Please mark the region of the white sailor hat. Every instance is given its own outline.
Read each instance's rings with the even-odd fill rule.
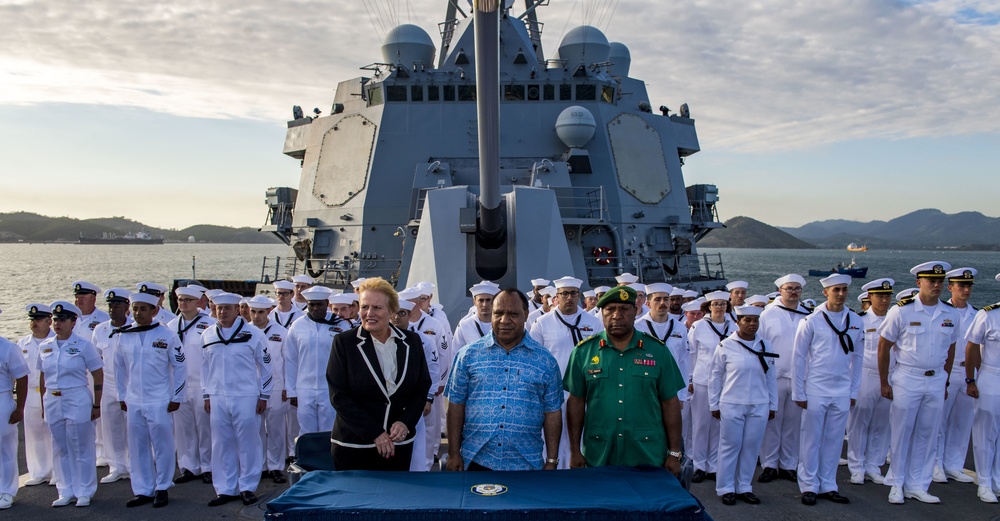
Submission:
[[[421,291],[421,295],[428,295],[428,296],[432,295],[436,287],[433,283],[425,281],[419,282],[416,286]]]
[[[737,317],[748,316],[760,316],[764,308],[758,306],[750,305],[743,305],[735,308],[735,313]]]
[[[339,293],[337,294],[331,294],[328,299],[331,304],[348,305],[352,304],[357,298],[357,294],[351,293]]]
[[[398,296],[399,300],[414,300],[418,299],[423,295],[419,287],[411,287],[398,292]]]
[[[826,288],[838,285],[845,285],[850,286],[852,282],[852,278],[850,275],[842,274],[832,274],[820,280],[823,287]]]
[[[650,295],[658,293],[665,293],[669,295],[673,290],[673,286],[667,283],[655,283],[646,285],[646,291],[647,295]]]
[[[974,278],[978,273],[975,268],[967,267],[962,267],[947,272],[946,277],[949,283],[953,282],[962,283],[967,283],[971,284],[974,283]]]
[[[584,297],[589,298],[596,298],[596,292],[593,290],[588,290],[583,292]]]
[[[995,280],[1000,281],[1000,273],[999,273],[995,276]]]
[[[610,286],[599,286],[594,289],[595,293],[602,294],[610,290]]]
[[[240,301],[240,306],[247,305],[249,305],[249,298],[247,297],[243,297]]]
[[[635,283],[630,285],[637,293],[641,293],[645,295],[648,294],[647,291],[647,286],[643,284]]]
[[[199,284],[193,283],[189,283],[184,287],[192,288],[201,291],[203,295],[207,290],[207,288]]]
[[[548,286],[551,282],[550,280],[542,278],[537,278],[535,279],[531,279],[531,283],[533,287],[543,287]]]
[[[138,292],[134,292],[129,295],[129,300],[131,304],[142,303],[147,304],[154,307],[158,305],[159,301],[159,297],[155,295],[147,293]]]
[[[880,278],[871,281],[863,285],[861,289],[871,294],[876,293],[892,293],[895,282],[894,279],[888,278]]]
[[[670,294],[670,297],[683,297],[685,294],[687,290],[683,288],[678,287],[674,286]]]
[[[301,275],[296,275],[292,277],[292,282],[298,284],[306,284],[310,285],[314,284],[314,279],[310,276],[303,274],[299,274]]]
[[[898,292],[895,296],[896,301],[900,301],[906,298],[912,297],[919,293],[919,288],[909,288]]]
[[[174,292],[178,297],[183,296],[190,297],[196,299],[200,299],[204,292],[190,286],[185,286],[176,288]]]
[[[857,299],[859,303],[870,302],[869,293],[868,291],[864,291],[858,295]]]
[[[745,299],[745,304],[749,305],[758,304],[766,304],[770,301],[767,296],[757,294],[759,295],[753,295]]]
[[[779,288],[783,285],[792,282],[800,284],[804,288],[806,285],[806,280],[801,276],[797,274],[792,273],[779,278],[774,281],[775,286]]]
[[[688,289],[684,291],[684,293],[683,297],[686,298],[695,298],[699,297],[699,293],[697,291]]]
[[[169,291],[167,287],[157,283],[153,282],[144,281],[136,284],[136,288],[139,292],[144,293],[151,294],[156,296],[160,296]]]
[[[415,303],[409,300],[403,299],[399,299],[399,307],[401,310],[412,311],[416,305]]]
[[[777,292],[772,292],[766,295],[766,297],[770,300],[768,301],[772,301],[779,296],[779,292],[775,291]]]
[[[239,304],[243,297],[240,295],[232,293],[228,293],[224,291],[212,297],[210,297],[216,306],[227,305],[239,305]]]
[[[625,272],[615,277],[616,281],[621,285],[627,285],[636,283],[639,279],[638,276],[632,274],[628,272]]]
[[[575,288],[579,289],[582,285],[583,281],[580,279],[575,278],[571,276],[567,276],[554,280],[553,283],[554,287],[558,289],[563,288]]]
[[[290,291],[294,291],[295,287],[295,283],[288,281],[275,281],[272,286],[277,290]]]
[[[351,286],[356,290],[367,278],[362,277],[351,281]]]
[[[691,312],[700,311],[702,303],[696,300],[685,303],[681,307],[684,312]]]
[[[490,281],[483,280],[469,289],[470,293],[474,298],[477,295],[487,294],[493,296],[495,296],[500,290],[498,285]]]
[[[712,301],[719,300],[728,301],[730,297],[728,292],[724,291],[716,290],[718,291],[713,291],[706,294],[705,297],[707,301]]]
[[[812,299],[805,299],[801,301],[803,305],[811,309],[816,307],[816,301]]]
[[[101,289],[97,286],[87,281],[79,280],[72,283],[74,294],[97,294],[101,292]]]
[[[328,301],[329,296],[333,293],[332,289],[322,286],[313,286],[301,292],[302,297],[309,301]]]
[[[129,301],[130,291],[123,288],[111,288],[104,291],[103,296],[106,302],[110,303],[115,302],[122,302],[126,303]]]
[[[25,309],[27,311],[29,319],[41,319],[50,317],[52,314],[50,306],[40,303],[33,303],[26,306]]]
[[[53,301],[49,307],[54,318],[64,318],[75,319],[82,314],[81,310],[73,304],[66,301]]]
[[[740,280],[730,282],[726,285],[726,289],[730,292],[737,288],[746,289],[748,288],[748,282]]]
[[[947,272],[952,269],[949,263],[942,261],[930,261],[918,265],[911,268],[910,273],[917,276],[917,278],[944,278]]]
[[[546,287],[539,290],[539,293],[550,297],[555,297],[557,290],[556,288],[551,286]]]
[[[205,296],[211,300],[215,301],[214,300],[215,297],[224,293],[225,293],[225,291],[221,289],[210,289],[205,292]]]
[[[261,294],[262,295],[257,295],[247,300],[247,305],[252,309],[269,309],[275,305],[274,301],[265,295]]]

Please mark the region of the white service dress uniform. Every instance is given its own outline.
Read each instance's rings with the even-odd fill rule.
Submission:
[[[942,416],[935,457],[935,466],[941,469],[947,474],[962,473],[968,451],[974,412],[974,400],[966,394],[965,374],[966,358],[964,338],[978,310],[969,304],[962,308],[955,308],[960,317],[959,328],[959,339],[956,346],[948,390],[948,394],[943,403]]]
[[[477,315],[474,313],[464,317],[460,320],[453,336],[453,345],[456,352],[465,346],[477,341],[492,331],[492,324],[489,322],[483,322],[479,320]]]
[[[977,313],[968,331],[964,340],[979,345],[981,356],[981,364],[975,379],[980,396],[975,401],[974,418],[972,430],[972,440],[978,485],[1000,493],[1000,303],[983,308]]]
[[[440,377],[440,368],[438,358],[433,339],[422,333],[415,332],[421,338],[423,350],[429,373],[432,382],[438,381]],[[413,450],[411,456],[410,471],[418,471],[422,472],[429,471],[433,463],[433,458],[428,456],[427,450]],[[426,439],[427,435],[426,422],[427,416],[422,415],[415,426],[415,433],[412,445],[416,448],[427,446]],[[433,395],[437,388],[430,388],[428,392],[427,400],[433,402],[444,398]]]
[[[284,370],[283,347],[287,333],[286,329],[272,320],[262,331],[271,357],[271,369],[273,377],[271,393],[262,419],[260,432],[264,453],[264,471],[280,471],[284,469],[285,460],[287,456],[287,432],[286,425],[288,402],[282,400],[282,392],[284,388]]]
[[[173,413],[174,435],[178,467],[199,475],[211,471],[212,442],[210,416],[204,409],[202,368],[203,364],[203,343],[201,337],[205,331],[216,324],[216,319],[204,312],[200,312],[193,319],[187,320],[181,315],[168,323],[167,327],[175,333],[181,343],[186,365],[186,388],[178,410]]]
[[[50,430],[42,415],[42,400],[39,390],[39,372],[37,365],[40,344],[50,338],[54,338],[55,334],[50,330],[46,339],[39,339],[29,335],[19,340],[17,344],[20,348],[24,360],[29,369],[28,381],[29,391],[25,407],[23,424],[25,432],[25,455],[29,480],[53,480],[53,452]]]
[[[17,345],[4,338],[0,338],[0,495],[5,495],[15,496],[18,488],[18,429],[16,424],[10,424],[8,420],[16,408],[16,403],[13,393],[15,381],[29,375],[29,370]],[[19,393],[28,393],[30,389],[20,389]]]
[[[172,402],[180,404],[185,400],[186,374],[185,357],[180,340],[174,332],[165,325],[157,323],[149,326],[134,326],[120,330],[115,336],[116,341],[114,367],[118,399],[126,403],[128,422],[128,447],[131,466],[131,486],[135,495],[152,496],[158,491],[164,491],[172,486],[176,460],[172,412],[168,412],[168,405]]]
[[[326,373],[334,338],[337,334],[350,329],[349,324],[340,317],[328,312],[323,321],[317,321],[307,315],[293,322],[285,337],[284,348],[284,382],[287,398],[297,398],[297,416],[300,428],[298,435],[315,432],[326,432],[332,430],[336,413],[331,403]]]
[[[879,335],[877,331],[885,317],[877,315],[870,310],[859,314],[863,322],[864,347],[861,382],[855,406],[850,411],[848,421],[848,469],[852,475],[882,476],[880,468],[885,463],[889,448],[889,417],[890,401],[882,396],[878,365],[878,347]],[[894,358],[890,359],[890,373],[894,362]]]
[[[109,466],[108,475],[126,475],[130,473],[130,464],[128,452],[127,429],[127,413],[121,410],[117,393],[116,373],[113,369],[117,347],[117,340],[113,334],[116,328],[109,319],[96,327],[93,331],[92,342],[101,354],[107,369],[104,373],[104,388],[108,390],[102,394],[101,405],[101,416],[98,420],[97,427],[103,434],[104,457]],[[131,323],[127,321],[125,325]]]
[[[445,385],[447,380],[455,350],[451,349],[452,339],[449,326],[440,318],[435,318],[420,310],[419,315],[415,313],[420,307],[415,307],[411,315],[411,321],[406,329],[431,338],[437,354],[437,361],[439,368],[439,377],[433,381],[429,393],[437,393],[438,388]],[[444,420],[445,412],[444,399],[443,395],[436,395],[430,414],[423,417],[425,424],[425,440],[424,449],[428,460],[433,462],[438,453],[445,425]],[[414,452],[420,446],[414,444]]]
[[[708,314],[704,318],[694,323],[688,334],[688,341],[691,357],[693,392],[690,398],[692,425],[692,444],[687,450],[692,460],[695,469],[710,473],[717,472],[720,421],[712,417],[709,407],[709,398],[708,387],[710,378],[712,361],[717,347],[721,341],[737,330],[736,326],[727,316],[722,324],[713,323]]]

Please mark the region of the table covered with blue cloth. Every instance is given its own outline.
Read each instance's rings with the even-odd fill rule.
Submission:
[[[268,503],[265,518],[271,520],[361,521],[488,520],[497,521],[518,520],[610,520],[617,521],[640,520],[710,520],[702,505],[684,489],[673,475],[659,467],[597,467],[555,471],[490,472],[419,472],[311,471],[281,496]]]

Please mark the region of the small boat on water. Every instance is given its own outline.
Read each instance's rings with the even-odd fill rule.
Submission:
[[[866,252],[868,249],[867,245],[859,245],[853,242],[847,245],[847,250],[853,252]]]
[[[130,232],[123,236],[119,236],[116,234],[112,234],[105,232],[102,237],[84,237],[81,232],[79,239],[78,244],[144,244],[148,245],[153,244],[163,244],[163,238],[153,238],[148,232],[142,231],[134,233]]]
[[[865,278],[867,275],[868,267],[864,267],[858,266],[855,259],[853,257],[850,263],[846,265],[839,263],[832,270],[809,270],[809,276],[822,277],[828,276],[834,273],[849,275],[853,278]]]

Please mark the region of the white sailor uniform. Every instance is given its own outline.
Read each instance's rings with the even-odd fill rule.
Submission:
[[[213,485],[218,495],[236,495],[240,492],[254,492],[258,486],[263,462],[263,450],[259,433],[261,417],[256,411],[258,400],[269,400],[272,383],[271,360],[262,331],[238,317],[231,328],[223,328],[217,323],[202,334],[204,350],[203,369],[203,397],[210,402],[212,437],[212,463]]]
[[[173,414],[173,428],[177,457],[177,466],[196,475],[211,471],[212,443],[211,426],[209,413],[205,411],[202,389],[203,385],[203,347],[202,336],[204,332],[216,324],[216,319],[202,312],[189,321],[180,315],[166,325],[178,338],[181,343],[186,365],[186,388],[179,407]]]
[[[326,432],[332,429],[336,413],[331,403],[326,375],[326,371],[335,335],[350,329],[347,322],[329,311],[323,321],[316,321],[307,315],[293,322],[285,337],[284,350],[285,388],[288,399],[297,398],[297,416],[300,428],[298,435],[315,432]]]
[[[483,322],[479,320],[477,315],[474,313],[462,318],[459,322],[453,337],[453,348],[456,352],[463,347],[472,343],[480,339],[492,331],[492,322]]]
[[[410,322],[407,328],[411,331],[423,334],[432,339],[433,344],[437,353],[437,360],[439,367],[439,378],[432,381],[430,392],[435,393],[436,397],[430,414],[424,417],[426,431],[424,447],[427,459],[433,462],[439,451],[441,440],[441,435],[445,426],[444,419],[445,409],[443,395],[436,394],[439,388],[445,385],[455,351],[451,347],[453,341],[449,329],[440,320],[422,311],[418,314],[411,312]]]
[[[98,325],[110,319],[110,315],[106,312],[96,307],[90,315],[79,315],[75,324],[73,332],[82,338],[92,342],[93,332]],[[107,461],[107,455],[105,451],[103,430],[101,426],[100,418],[95,422],[95,442],[97,459],[103,466]],[[88,386],[93,389],[93,381],[92,377],[88,372]],[[109,367],[112,365],[110,361],[104,364]],[[102,392],[102,401],[104,397]]]
[[[715,324],[707,314],[704,318],[694,323],[688,334],[688,341],[691,357],[693,392],[690,398],[692,425],[691,446],[687,449],[696,470],[712,473],[717,472],[720,422],[710,415],[708,389],[712,360],[717,347],[721,341],[737,330],[737,326],[726,317],[723,324]]]
[[[271,367],[273,378],[271,393],[262,419],[260,435],[262,440],[264,462],[263,471],[278,471],[283,470],[288,450],[286,420],[287,416],[288,402],[282,400],[282,392],[284,388],[284,361],[283,354],[285,338],[288,330],[272,320],[262,329],[271,359]]]
[[[959,315],[959,340],[956,345],[948,392],[943,404],[942,416],[935,454],[935,466],[942,469],[947,473],[962,473],[968,451],[974,412],[974,400],[966,394],[965,374],[966,354],[963,340],[978,310],[970,305],[963,308],[955,308]]]
[[[127,421],[127,413],[121,409],[116,390],[116,373],[113,369],[115,360],[117,341],[113,333],[116,328],[109,319],[96,327],[93,331],[92,342],[101,354],[107,369],[104,373],[104,388],[108,390],[102,393],[101,404],[101,414],[97,426],[98,432],[103,432],[103,442],[104,456],[109,466],[108,476],[125,475],[130,474],[130,466],[128,450]]]
[[[421,338],[423,350],[429,373],[432,383],[440,380],[440,366],[433,338],[418,331],[413,331]],[[429,458],[426,450],[413,450],[411,456],[410,471],[429,471],[433,463],[433,457]],[[427,439],[426,416],[422,415],[416,424],[413,442],[414,447],[427,447]],[[428,392],[427,398],[433,402],[440,398],[434,396],[436,388],[432,387]]]
[[[286,401],[285,413],[287,456],[293,456],[295,439],[299,434],[300,430],[297,415],[298,411],[297,407],[293,407]],[[304,311],[293,305],[290,311],[286,312],[282,312],[275,308],[269,314],[269,319],[277,323],[286,329],[286,335],[293,322],[305,315]],[[355,327],[360,324],[349,321],[351,328]],[[282,378],[284,382],[284,372],[282,372]]]
[[[863,322],[864,349],[861,382],[855,406],[851,408],[848,420],[848,468],[852,475],[882,476],[880,468],[885,462],[889,447],[889,415],[890,401],[882,396],[878,365],[878,346],[879,336],[877,330],[885,318],[869,310],[859,314]],[[895,359],[890,359],[890,373]]]
[[[131,468],[131,487],[135,495],[153,496],[155,491],[164,491],[171,487],[176,461],[172,416],[168,409],[170,402],[179,404],[184,401],[186,381],[185,357],[180,340],[174,332],[165,325],[155,323],[148,326],[133,326],[121,329],[114,335],[115,345],[114,371],[118,398],[126,404],[128,420],[128,445]]]
[[[991,305],[978,312],[969,328],[963,343],[979,344],[981,364],[975,378],[979,396],[975,401],[974,418],[972,430],[972,441],[978,485],[1000,492],[1000,305]]]
[[[285,328],[286,330],[290,328],[292,323],[306,314],[296,306],[292,306],[291,310],[287,312],[278,311],[278,308],[274,308],[269,314],[269,319]]]
[[[8,420],[16,408],[16,402],[13,395],[14,385],[17,380],[28,375],[29,371],[21,352],[17,345],[4,338],[0,338],[0,496],[5,495],[15,496],[18,488],[18,431],[17,424],[10,424]],[[19,393],[28,393],[29,389],[19,389]]]
[[[663,322],[656,322],[647,314],[644,318],[638,319],[635,323],[636,328],[650,335],[664,343],[669,350],[675,361],[685,384],[683,388],[677,392],[677,396],[682,405],[682,438],[685,449],[691,446],[690,394],[687,387],[691,382],[691,360],[688,342],[688,330],[683,320],[676,320],[673,315],[668,315],[668,319]]]
[[[52,445],[50,429],[42,416],[42,402],[39,390],[39,372],[37,368],[37,363],[39,352],[39,345],[47,339],[55,337],[54,333],[50,330],[46,339],[38,339],[30,334],[18,341],[24,361],[29,368],[28,383],[29,392],[27,398],[24,414],[25,444],[25,455],[29,480],[54,480]]]

